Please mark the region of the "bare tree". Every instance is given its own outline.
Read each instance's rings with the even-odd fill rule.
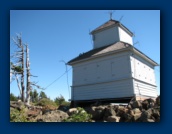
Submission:
[[[15,76],[18,74],[22,75],[21,76],[21,88],[19,88],[21,94],[21,98],[24,103],[25,99],[25,95],[24,90],[25,92],[24,77],[24,47],[22,43],[21,35],[17,35],[17,36],[16,40],[14,37],[13,39],[14,43],[17,47],[18,51],[15,52],[13,56],[12,54],[12,58],[18,59],[17,60],[13,66],[14,70]],[[16,70],[16,67],[18,67],[21,66],[21,70],[19,71]],[[16,79],[19,86],[19,84],[18,77],[16,77]]]
[[[12,72],[14,75],[16,79],[17,83],[20,93],[21,97],[23,102],[26,102],[26,105],[30,105],[30,93],[32,89],[33,86],[40,89],[44,89],[45,88],[41,88],[39,85],[38,86],[36,82],[31,82],[30,78],[32,77],[30,76],[34,77],[38,77],[36,76],[31,75],[30,70],[30,64],[29,53],[29,49],[27,44],[22,44],[22,40],[20,35],[19,37],[17,34],[17,39],[12,38],[14,39],[13,40],[15,44],[19,50],[20,51],[16,51],[14,55],[11,57],[13,57],[18,60],[14,63],[17,65],[12,64],[12,67],[11,67],[13,71]],[[26,100],[25,97],[25,85],[24,81],[25,75],[25,69],[26,71]],[[24,65],[25,61],[24,58],[25,54],[26,51],[26,70]],[[21,75],[21,81],[19,81],[18,76],[19,75]],[[26,46],[26,50],[25,52],[25,48]]]
[[[29,105],[30,103],[30,96],[31,88],[30,75],[30,68],[29,55],[29,49],[27,44],[26,47],[26,64],[27,78],[27,85],[26,98],[26,104]]]

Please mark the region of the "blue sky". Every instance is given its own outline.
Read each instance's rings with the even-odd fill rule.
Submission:
[[[30,51],[31,73],[39,77],[31,79],[34,81],[38,81],[38,84],[43,87],[46,87],[50,84],[65,72],[65,67],[64,63],[59,61],[63,60],[67,62],[77,56],[81,53],[85,52],[93,48],[92,42],[90,37],[89,32],[109,20],[109,10],[10,10],[10,53],[16,50],[11,39],[11,38],[16,36],[16,33],[22,33],[22,38],[24,43],[28,43]],[[134,46],[151,58],[159,64],[160,64],[160,10],[116,10],[113,14],[113,19],[118,20],[123,16],[121,23],[127,27],[131,31],[136,35],[133,39],[134,42],[140,42]],[[47,94],[47,96],[53,99],[61,94],[68,100],[69,98],[69,94],[66,75],[60,78],[60,79],[43,91]],[[156,67],[155,70],[158,93],[160,94],[160,67]],[[17,85],[14,80],[10,85],[10,92],[14,93],[15,95],[19,95],[19,91]],[[72,73],[71,69],[68,73],[69,79],[69,85],[72,86]],[[72,68],[69,65],[68,69]],[[39,93],[41,90],[38,90]]]

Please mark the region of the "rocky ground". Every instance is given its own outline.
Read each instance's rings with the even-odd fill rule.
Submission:
[[[119,105],[115,105],[111,104],[107,105],[92,105],[88,107],[85,107],[83,111],[80,113],[86,113],[90,114],[92,118],[88,121],[95,122],[159,122],[160,120],[160,97],[161,96],[157,97],[155,101],[152,99],[147,99],[143,101],[138,101],[133,99],[129,104],[125,106]],[[62,122],[66,119],[72,118],[74,114],[78,113],[78,108],[70,108],[61,106],[57,108],[46,107],[36,106],[25,106],[21,101],[17,102],[15,101],[11,101],[10,104],[10,113],[15,113],[12,111],[16,110],[20,111],[20,115],[21,114],[25,117],[27,121],[40,122]]]

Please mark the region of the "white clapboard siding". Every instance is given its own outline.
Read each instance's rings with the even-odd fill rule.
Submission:
[[[127,52],[123,52],[125,53],[113,55],[101,57],[93,60],[78,64],[75,66],[73,66],[73,86],[81,85],[86,84],[93,84],[99,82],[103,82],[117,80],[124,78],[128,78],[131,77],[131,71],[129,55]]]
[[[89,85],[72,87],[72,100],[87,100],[100,99],[117,98],[126,97],[130,97],[134,95],[132,80],[133,79],[123,79],[125,80],[114,81],[106,83],[101,83]]]
[[[93,35],[94,46],[94,50],[96,48],[103,47],[103,46],[111,44],[119,41],[119,36],[118,27],[112,27],[114,28],[110,28],[97,33]]]
[[[131,62],[132,76],[132,77],[140,80],[141,81],[152,84],[152,85],[156,85],[155,76],[154,69],[153,65],[152,65],[142,58],[136,55],[134,55],[130,57]]]
[[[121,28],[119,27],[118,26],[119,34],[119,41],[122,41],[130,44],[133,45],[133,43],[132,36],[131,36]]]
[[[119,41],[122,41],[130,44],[133,45],[132,36],[128,34],[128,33],[118,26],[114,27],[112,27],[108,29],[101,31],[95,34],[93,34],[94,49],[97,48],[102,47],[107,45],[112,44]]]
[[[137,95],[146,96],[157,97],[157,91],[156,86],[152,85],[150,85],[141,81],[135,80],[134,81],[134,92],[136,95],[137,97]]]

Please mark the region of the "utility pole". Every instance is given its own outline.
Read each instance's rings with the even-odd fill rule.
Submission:
[[[59,61],[62,62],[65,64],[66,71],[67,75],[66,73],[67,77],[67,83],[69,95],[69,100],[70,98],[70,94],[69,87],[68,76],[67,63],[63,60]]]

